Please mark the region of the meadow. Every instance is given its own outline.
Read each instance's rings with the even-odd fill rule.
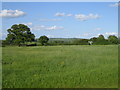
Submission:
[[[62,46],[43,46],[27,47],[7,46],[2,48],[2,70],[3,68],[2,74],[3,72],[2,78],[2,82],[3,88],[117,88],[118,86],[118,46],[116,45],[70,45]]]

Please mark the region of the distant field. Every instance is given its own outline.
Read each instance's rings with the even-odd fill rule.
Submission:
[[[95,45],[91,46],[87,45],[76,45],[70,46],[66,45],[68,46],[46,46],[26,47],[3,47],[3,57],[2,55],[3,61],[3,80],[2,85],[3,83],[3,88],[59,88],[57,87],[64,88],[117,88],[118,80],[118,46],[116,45]]]

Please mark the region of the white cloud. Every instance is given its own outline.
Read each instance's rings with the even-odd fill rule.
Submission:
[[[98,33],[96,36],[103,35],[105,34]]]
[[[58,27],[56,26],[52,26],[45,29],[50,30],[54,30],[63,29],[63,27],[62,26]]]
[[[84,21],[92,19],[97,19],[101,17],[97,14],[93,15],[95,14],[84,15],[86,14],[77,14],[76,13],[75,18],[81,21]]]
[[[105,33],[101,33],[95,34],[92,36],[90,37],[98,37],[100,35],[104,35],[106,39],[109,35],[113,35],[118,36],[118,33],[116,32],[107,32]]]
[[[65,16],[65,13],[60,13],[58,12],[54,15],[57,16]]]
[[[93,31],[98,31],[103,30],[101,28],[97,28]]]
[[[120,6],[120,3],[117,3],[110,5],[110,7],[116,7]]]
[[[32,22],[27,22],[29,23],[22,23],[22,24],[30,26],[32,25]]]
[[[19,17],[25,15],[25,12],[18,10],[8,10],[4,9],[6,10],[0,10],[0,17],[6,17],[10,18]]]
[[[60,30],[65,28],[61,26],[55,26],[57,25],[52,26],[48,26],[40,25],[39,26],[35,26],[30,29],[35,30]]]
[[[58,12],[54,15],[57,16],[69,16],[67,17],[72,16],[74,15],[70,13],[68,14]]]
[[[105,39],[106,38],[110,35],[113,35],[118,36],[118,33],[116,32],[108,32],[102,33],[98,33],[92,32],[94,33],[89,32],[85,32],[87,33],[84,33],[80,35],[76,36],[76,38],[87,38],[98,37],[100,35],[104,35]]]
[[[35,26],[30,29],[32,30],[44,30],[45,28],[45,26],[43,25],[38,25],[40,26]]]
[[[72,14],[68,14],[65,16],[72,16]]]
[[[118,35],[118,33],[116,32],[106,32],[105,35]]]
[[[90,36],[92,34],[90,33],[85,33],[81,36]]]
[[[90,33],[87,32],[80,35],[80,36],[84,37],[88,37],[93,35],[95,34],[88,32]]]
[[[106,33],[102,33],[94,34],[95,37],[98,37],[99,35],[103,35],[107,38],[109,35],[113,35],[118,36],[118,33],[116,32],[104,32]]]
[[[63,19],[49,19],[45,18],[47,19],[40,19],[40,21],[46,21],[44,22],[51,21],[61,21]]]
[[[56,36],[52,35],[45,35],[49,38],[54,38]]]

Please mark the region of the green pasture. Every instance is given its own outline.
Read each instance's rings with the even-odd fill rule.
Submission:
[[[68,46],[43,46],[27,47],[7,46],[2,48],[2,82],[3,88],[117,88],[118,82],[118,46],[116,45],[70,45],[72,46],[66,45]]]

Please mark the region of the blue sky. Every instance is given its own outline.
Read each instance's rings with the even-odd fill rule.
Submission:
[[[4,2],[2,5],[2,9],[0,13],[0,18],[1,16],[3,20],[2,34],[2,38],[5,39],[7,34],[7,29],[11,27],[14,24],[18,24],[22,23],[27,25],[31,28],[31,32],[33,32],[37,38],[43,35],[54,38],[90,38],[95,36],[96,38],[99,34],[103,34],[106,38],[109,35],[117,35],[118,31],[118,8],[116,2],[55,2],[57,3],[53,2],[20,2]]]

